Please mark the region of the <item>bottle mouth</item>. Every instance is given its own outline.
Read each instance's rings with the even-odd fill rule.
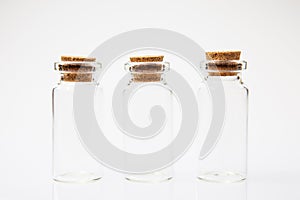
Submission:
[[[242,60],[206,60],[201,63],[200,68],[201,69],[209,73],[215,73],[213,74],[219,73],[222,75],[231,75],[229,74],[235,75],[238,73],[239,73],[247,68],[247,62]]]
[[[102,67],[101,63],[93,61],[94,62],[88,61],[62,61],[58,62],[55,62],[54,67],[54,69],[61,72],[62,73],[78,73],[93,73],[97,71]]]
[[[124,67],[126,71],[127,71],[133,74],[161,74],[169,71],[170,69],[170,63],[168,62],[127,62]]]

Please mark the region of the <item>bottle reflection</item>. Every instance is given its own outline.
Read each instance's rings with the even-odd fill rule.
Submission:
[[[197,186],[197,192],[198,200],[227,200],[247,200],[247,181],[243,181],[235,183],[217,183],[202,181],[198,181]]]
[[[167,200],[171,200],[173,199],[172,195],[173,187],[173,181],[171,180],[172,181],[168,181],[157,183],[140,183],[127,181],[125,184],[124,197],[121,199],[137,200],[135,199],[144,200],[161,200],[159,199]]]
[[[57,182],[53,182],[53,200],[98,200],[103,198],[102,187],[103,184],[102,181],[96,181],[94,182],[78,184],[63,183]]]

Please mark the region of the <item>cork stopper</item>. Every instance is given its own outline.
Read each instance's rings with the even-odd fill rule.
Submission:
[[[147,56],[131,57],[130,56],[130,61],[133,62],[162,62],[164,57],[163,55],[159,55],[155,56],[147,55]]]
[[[210,76],[235,76],[239,73],[237,71],[241,70],[243,64],[237,61],[240,59],[241,51],[215,51],[213,52],[206,52],[206,59],[212,62],[206,62],[207,67]]]
[[[206,52],[206,59],[209,60],[221,60],[225,61],[230,60],[239,60],[240,58],[241,51],[216,51],[212,52]]]
[[[61,62],[55,64],[56,66],[56,70],[61,71],[62,73],[61,79],[62,81],[71,82],[92,82],[93,80],[93,74],[92,74],[96,69],[95,63],[96,59],[97,58],[78,56],[61,56]]]
[[[96,58],[92,57],[75,56],[61,56],[61,61],[81,62],[95,62],[96,60]]]
[[[88,73],[89,74],[84,74],[68,73],[64,73],[61,78],[62,81],[71,82],[92,82],[93,78],[92,74]]]
[[[131,71],[133,76],[132,81],[135,82],[156,82],[161,81],[162,75],[162,71],[164,68],[164,64],[159,62],[163,62],[164,55],[163,57],[162,55],[152,56],[148,55],[146,56],[130,57],[130,61],[135,63],[134,65],[129,67],[129,71]],[[140,64],[138,63],[141,62]]]

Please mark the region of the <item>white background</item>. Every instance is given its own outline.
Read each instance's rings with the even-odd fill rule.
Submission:
[[[0,200],[27,199],[72,199],[63,195],[52,195],[51,170],[51,89],[57,81],[52,62],[58,61],[60,55],[87,55],[102,42],[119,33],[139,28],[151,27],[169,29],[182,33],[197,42],[206,50],[242,49],[242,58],[248,61],[248,69],[245,74],[245,81],[250,89],[249,140],[249,179],[242,199],[299,199],[300,159],[299,133],[300,111],[300,85],[297,79],[300,73],[299,58],[299,36],[300,2],[295,0],[264,1],[220,1],[209,0],[205,1],[178,0],[168,1],[157,0],[147,1],[136,0],[120,1],[113,0],[99,1],[35,1],[31,0],[17,1],[1,0],[0,5],[0,74],[1,108],[0,117],[1,121],[0,132]],[[105,185],[99,182],[100,186],[82,186],[86,199],[117,199],[114,193],[125,194],[120,192],[108,192],[109,182]],[[195,195],[189,192],[190,183],[178,183],[186,196],[177,199],[187,198],[190,194],[192,199],[213,199],[203,185],[195,188]],[[63,194],[72,193],[81,189],[65,190],[60,188]],[[73,199],[85,199],[82,195],[74,195]],[[112,188],[117,190],[117,184],[111,183]],[[126,186],[122,185],[121,190],[126,192]],[[224,199],[233,199],[222,195]]]

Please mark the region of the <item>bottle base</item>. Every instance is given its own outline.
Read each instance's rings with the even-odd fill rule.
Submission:
[[[207,172],[201,173],[198,175],[198,179],[209,182],[224,183],[231,183],[240,182],[246,179],[246,176],[239,173],[227,171],[210,171],[212,172]]]
[[[142,175],[134,175],[125,177],[125,179],[132,182],[149,183],[159,183],[168,181],[172,179],[173,177],[169,175],[162,173],[157,172],[155,173],[148,174]]]
[[[103,177],[94,173],[86,172],[69,172],[53,177],[54,181],[66,183],[84,183],[96,181],[101,179]]]

